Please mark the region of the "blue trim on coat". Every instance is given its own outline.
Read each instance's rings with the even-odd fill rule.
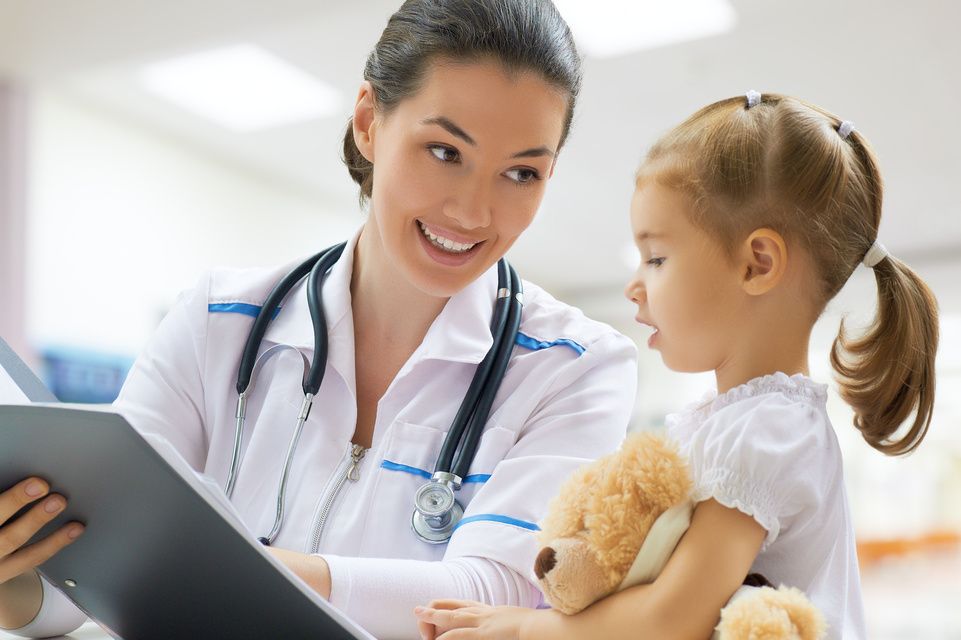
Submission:
[[[398,471],[420,476],[426,479],[431,479],[433,474],[425,470],[418,468],[393,462],[384,459],[381,464],[381,468],[393,471]],[[492,474],[472,474],[463,479],[462,483],[482,483],[487,482],[490,478]]]
[[[537,524],[497,514],[479,514],[464,518],[454,527],[455,531],[465,524],[475,522],[486,521],[507,524],[533,531],[540,531],[540,527]]]
[[[381,464],[381,468],[393,471],[398,471],[420,476],[429,480],[432,476],[431,472],[414,467],[393,462],[384,459]]]
[[[236,313],[249,316],[254,318],[258,317],[262,307],[260,306],[247,303],[212,303],[208,304],[208,313]],[[279,314],[280,309],[278,306],[273,315],[274,319]]]
[[[572,340],[564,338],[560,338],[553,341],[540,341],[533,338],[522,333],[518,332],[516,340],[516,344],[527,349],[534,350],[540,350],[556,346],[565,346],[574,350],[580,357],[586,350],[583,346]]]

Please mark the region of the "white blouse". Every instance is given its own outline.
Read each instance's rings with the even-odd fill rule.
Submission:
[[[826,617],[829,638],[857,639],[866,637],[854,533],[843,478],[842,452],[826,412],[826,387],[801,374],[790,376],[780,372],[754,379],[719,396],[713,393],[697,404],[667,418],[668,433],[679,445],[682,453],[688,457],[694,481],[693,498],[695,503],[710,499],[753,517],[768,533],[750,572],[761,574],[774,584],[801,588]]]

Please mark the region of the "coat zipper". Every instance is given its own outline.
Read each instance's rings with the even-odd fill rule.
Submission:
[[[339,465],[333,486],[322,502],[322,506],[314,524],[309,553],[317,553],[319,548],[321,538],[331,507],[347,481],[356,482],[360,479],[359,466],[367,450],[362,445],[352,444],[349,454],[349,461],[344,465]]]

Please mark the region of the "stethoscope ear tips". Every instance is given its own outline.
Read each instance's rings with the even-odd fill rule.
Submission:
[[[266,537],[258,537],[257,540],[264,546],[269,547],[271,544],[270,540]]]

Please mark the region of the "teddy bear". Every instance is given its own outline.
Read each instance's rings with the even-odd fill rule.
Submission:
[[[533,570],[550,605],[566,614],[573,614],[611,593],[639,584],[651,583],[658,576],[690,523],[694,505],[689,498],[692,484],[687,464],[671,442],[652,432],[630,434],[618,451],[579,468],[566,482],[552,501],[537,537],[541,547]],[[723,609],[713,637],[718,640],[816,640],[825,634],[824,618],[800,590],[783,586],[775,590],[763,577],[752,573]]]

